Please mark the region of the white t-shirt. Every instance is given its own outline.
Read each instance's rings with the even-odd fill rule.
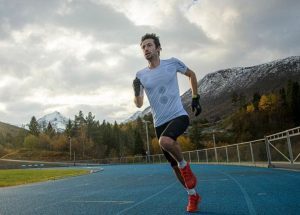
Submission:
[[[136,77],[138,77],[142,84],[149,101],[154,121],[154,126],[157,127],[179,116],[184,115],[188,115],[184,109],[181,100],[179,89],[177,76],[177,72],[184,74],[187,70],[186,65],[179,60],[175,58],[171,58],[164,60],[160,60],[160,65],[153,69],[150,69],[147,67],[137,72]]]

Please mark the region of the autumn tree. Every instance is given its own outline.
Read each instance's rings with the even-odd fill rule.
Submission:
[[[153,150],[153,154],[161,154],[162,152],[157,138],[152,138],[151,143],[152,148]]]
[[[29,135],[25,137],[24,142],[24,147],[31,150],[34,150],[39,148],[39,141],[38,137],[32,134],[29,134]]]
[[[247,105],[246,109],[247,113],[251,113],[255,111],[255,107],[253,103],[252,103],[248,105]]]
[[[277,95],[272,93],[273,94],[263,95],[261,96],[258,107],[260,111],[268,111],[275,110],[277,108],[278,102],[278,97]]]

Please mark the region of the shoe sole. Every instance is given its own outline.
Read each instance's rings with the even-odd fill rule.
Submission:
[[[192,213],[199,212],[200,208],[199,210],[198,206],[196,210],[190,210],[192,211],[186,210],[186,211],[190,213]],[[200,195],[197,203],[197,206],[200,205],[200,204],[202,200],[201,196]]]

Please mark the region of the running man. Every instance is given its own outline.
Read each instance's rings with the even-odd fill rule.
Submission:
[[[137,72],[136,77],[133,82],[134,94],[135,92],[134,102],[138,108],[142,107],[145,92],[148,98],[151,107],[156,135],[159,141],[159,144],[166,158],[170,163],[178,179],[188,192],[188,199],[187,212],[196,212],[201,199],[200,195],[195,190],[197,180],[190,167],[189,162],[186,162],[182,154],[181,148],[179,144],[176,140],[189,127],[189,118],[187,113],[184,109],[181,101],[177,77],[177,71],[189,77],[192,93],[192,98],[191,107],[196,116],[200,115],[201,109],[199,101],[200,97],[197,91],[197,79],[195,73],[179,60],[175,58],[161,60],[160,55],[161,47],[159,37],[154,34],[146,34],[141,38],[140,47],[141,47],[145,58],[149,63],[147,67]]]

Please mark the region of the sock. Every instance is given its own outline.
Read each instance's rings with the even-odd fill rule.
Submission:
[[[188,195],[195,195],[196,194],[196,190],[194,189],[187,189],[186,187],[186,191],[188,192]]]
[[[187,162],[183,159],[182,161],[178,162],[178,167],[182,169],[187,165]]]

